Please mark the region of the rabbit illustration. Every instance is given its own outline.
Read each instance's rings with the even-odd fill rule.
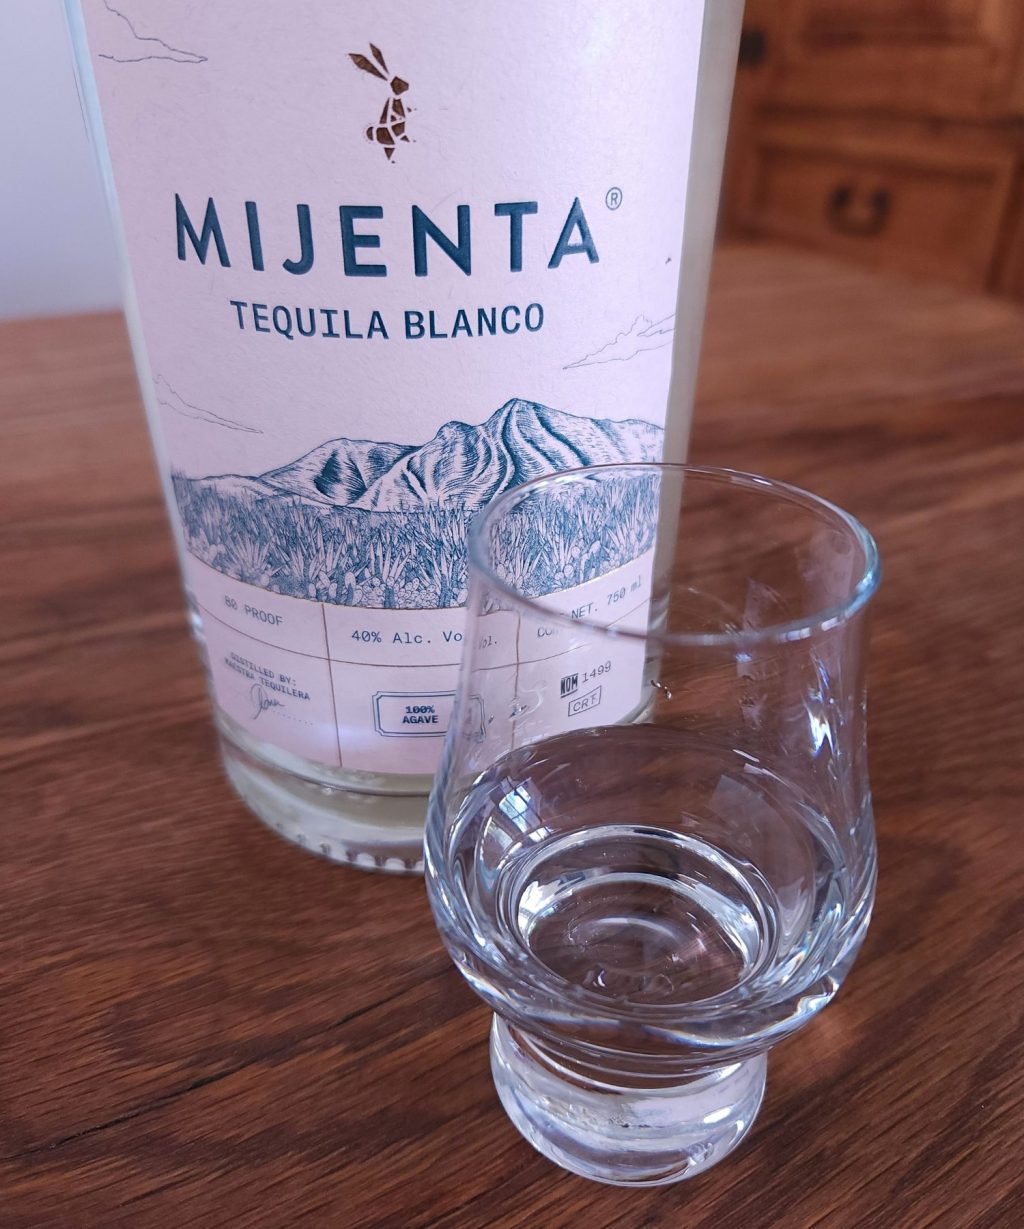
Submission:
[[[360,53],[349,53],[349,57],[357,68],[387,83],[392,93],[383,108],[378,122],[366,128],[366,139],[381,145],[389,161],[393,158],[397,142],[408,142],[409,138],[405,133],[407,111],[401,97],[409,88],[408,82],[397,76],[391,76],[381,51],[375,45],[369,44],[372,59]]]

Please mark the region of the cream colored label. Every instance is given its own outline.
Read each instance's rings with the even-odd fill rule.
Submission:
[[[147,396],[166,460],[189,578],[206,622],[216,699],[254,737],[323,764],[384,772],[430,772],[449,718],[464,625],[466,523],[493,496],[537,475],[584,464],[659,459],[663,444],[704,0],[510,0],[394,0],[386,6],[319,0],[81,0],[144,340]],[[619,665],[570,699],[580,718],[609,711]],[[578,589],[580,580],[555,563],[559,588]]]

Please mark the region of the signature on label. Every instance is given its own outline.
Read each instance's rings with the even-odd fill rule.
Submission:
[[[283,707],[282,702],[270,697],[262,684],[254,683],[250,690],[250,696],[254,706],[253,720],[257,718],[264,712],[274,707]]]

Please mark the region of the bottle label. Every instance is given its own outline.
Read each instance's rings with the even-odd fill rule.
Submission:
[[[273,0],[81,0],[144,346],[144,386],[178,523],[187,580],[202,613],[216,702],[255,738],[332,768],[405,773],[432,772],[449,719],[465,627],[467,521],[494,495],[544,473],[588,464],[657,459],[662,455],[704,0],[481,4],[476,0],[394,0],[387,6]],[[555,526],[538,564],[569,594],[588,584],[586,543],[562,542]]]

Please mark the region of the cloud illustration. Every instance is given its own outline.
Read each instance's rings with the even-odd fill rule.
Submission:
[[[248,433],[263,434],[260,429],[217,414],[212,411],[186,402],[170,385],[163,376],[158,375],[155,380],[158,404],[184,417],[219,427]]]
[[[104,0],[105,16],[102,10],[98,15],[95,25],[90,31],[99,58],[107,59],[120,63],[135,63],[150,60],[165,60],[180,63],[196,64],[205,62],[207,57],[197,53],[177,48],[157,37],[139,34],[132,20],[122,8],[115,7],[111,0]],[[128,0],[117,0],[123,4]]]
[[[653,322],[647,316],[639,315],[630,327],[594,352],[564,366],[566,370],[610,362],[628,361],[641,353],[662,348],[671,343],[674,330],[674,314]]]

